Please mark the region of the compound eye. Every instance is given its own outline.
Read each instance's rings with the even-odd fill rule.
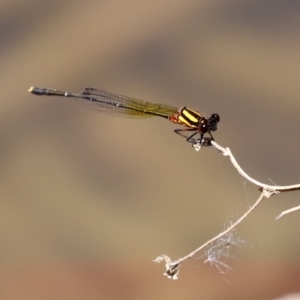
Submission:
[[[220,120],[220,116],[217,114],[212,114],[210,118],[210,121],[215,123],[215,124],[219,122]]]

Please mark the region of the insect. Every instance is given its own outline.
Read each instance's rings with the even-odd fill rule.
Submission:
[[[64,92],[52,89],[35,87],[31,87],[28,91],[35,95],[58,96],[76,98],[82,101],[97,111],[115,115],[132,117],[137,118],[141,118],[157,116],[167,119],[173,123],[185,126],[185,128],[175,129],[174,131],[181,136],[185,137],[188,142],[195,144],[199,144],[202,146],[211,146],[210,142],[214,140],[211,132],[217,131],[217,125],[220,120],[219,115],[214,113],[209,118],[205,118],[202,114],[185,106],[178,108],[162,104],[152,102],[148,102],[108,92],[103,90],[92,88],[86,88],[81,92],[76,94],[68,92]],[[201,135],[199,139],[194,138],[197,134]],[[184,134],[191,132],[192,134],[187,136]],[[205,133],[209,135],[209,137],[204,137]]]

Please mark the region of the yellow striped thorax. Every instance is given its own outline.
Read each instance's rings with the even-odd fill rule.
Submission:
[[[172,123],[177,123],[183,125],[184,125],[190,128],[197,128],[199,127],[199,123],[201,123],[201,119],[204,119],[202,115],[198,112],[196,112],[196,111],[186,107],[182,107],[178,110],[178,114],[171,116],[170,121],[174,122]]]

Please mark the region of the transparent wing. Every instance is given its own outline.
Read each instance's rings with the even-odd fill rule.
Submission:
[[[112,93],[102,90],[91,88],[85,88],[77,97],[83,104],[97,111],[119,116],[128,117],[138,118],[142,118],[154,116],[159,116],[167,118],[168,116],[173,115],[177,113],[178,109],[173,107],[157,103],[148,102],[124,96]]]

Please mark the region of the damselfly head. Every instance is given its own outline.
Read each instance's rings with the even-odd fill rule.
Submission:
[[[212,114],[208,120],[209,126],[209,131],[216,131],[217,129],[217,124],[220,120],[220,116],[217,114]]]

